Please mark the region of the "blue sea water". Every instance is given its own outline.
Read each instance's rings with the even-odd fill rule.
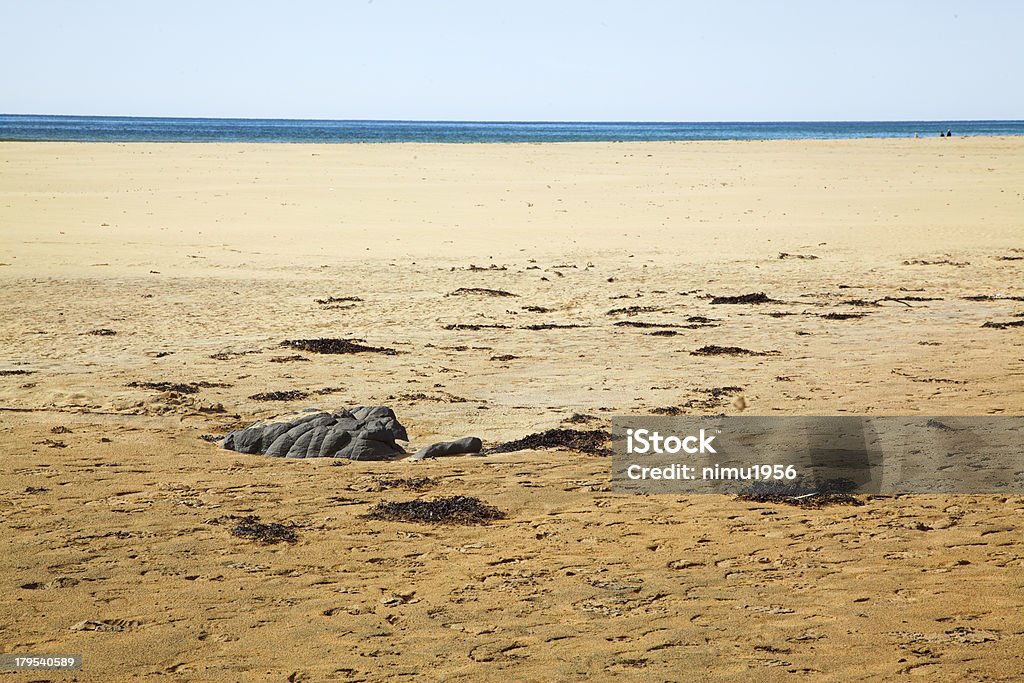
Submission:
[[[371,143],[418,142],[465,143],[483,142],[504,143],[574,142],[579,141],[654,141],[887,138],[936,136],[949,129],[956,136],[989,136],[1024,135],[1024,121],[919,121],[851,122],[513,122],[377,121],[109,117],[0,114],[0,140],[108,142],[263,142],[286,143]]]

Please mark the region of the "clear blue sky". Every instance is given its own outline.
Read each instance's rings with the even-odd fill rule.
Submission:
[[[520,0],[502,3],[486,0],[295,0],[288,2],[7,0],[0,7],[0,113],[367,119],[534,120],[852,120],[1024,118],[1024,3],[1013,0],[861,1],[825,0],[781,2],[634,0]]]

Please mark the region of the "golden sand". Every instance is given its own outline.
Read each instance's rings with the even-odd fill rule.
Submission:
[[[7,652],[82,653],[86,663],[77,680],[392,680],[401,676],[454,680],[669,680],[704,675],[742,680],[890,678],[918,674],[930,680],[1014,679],[1024,676],[1024,547],[1020,537],[1024,496],[916,496],[866,499],[866,506],[806,510],[741,502],[725,496],[645,497],[610,494],[608,458],[555,451],[386,463],[274,460],[224,451],[198,438],[300,408],[390,404],[410,432],[411,448],[474,433],[490,444],[561,425],[576,412],[599,418],[678,406],[684,413],[1014,415],[1024,410],[1023,328],[984,329],[983,322],[1020,320],[1024,293],[1024,140],[1017,138],[507,145],[313,145],[0,143],[0,367],[0,387],[0,432],[3,436],[0,634]],[[507,512],[507,519],[483,527],[435,527],[360,519],[372,504],[418,496],[475,495]],[[232,536],[220,517],[249,514],[298,525],[298,543],[263,546]],[[402,353],[327,356],[281,348],[283,339],[353,337]],[[698,357],[689,352],[709,343],[779,353],[762,357]],[[379,489],[379,478],[436,478],[428,492]],[[708,296],[764,292],[778,304],[712,305]],[[217,384],[186,393],[127,386],[162,381]],[[295,390],[311,395],[285,403],[253,400],[256,393]],[[700,315],[716,327],[627,327],[617,321],[680,325]],[[503,290],[516,296],[453,295],[459,288]],[[739,397],[708,394],[723,385],[743,387]],[[825,313],[866,314],[837,321]]]

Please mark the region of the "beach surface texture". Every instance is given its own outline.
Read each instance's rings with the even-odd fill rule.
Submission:
[[[1020,680],[1024,675],[1024,497],[1020,495],[861,496],[862,505],[809,509],[716,496],[618,496],[609,490],[610,459],[581,433],[607,429],[612,415],[691,414],[802,415],[1020,415],[1024,409],[1024,137],[872,140],[526,144],[224,144],[0,143],[0,488],[0,635],[6,652],[82,653],[81,681],[176,680],[202,681],[493,680],[865,679]],[[407,431],[406,452],[473,435],[484,441],[482,454],[411,461],[265,457],[221,449],[217,440],[233,430],[307,409],[329,410],[387,405]],[[580,448],[488,449],[545,431]]]

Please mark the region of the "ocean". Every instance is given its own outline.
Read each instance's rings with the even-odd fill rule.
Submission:
[[[900,121],[866,122],[461,122],[430,121],[353,121],[262,119],[163,118],[34,115],[0,115],[0,140],[107,142],[259,142],[282,143],[385,143],[408,142],[448,143],[504,143],[729,140],[879,138],[934,137],[950,129],[954,136],[991,136],[1024,135],[1024,121]]]

